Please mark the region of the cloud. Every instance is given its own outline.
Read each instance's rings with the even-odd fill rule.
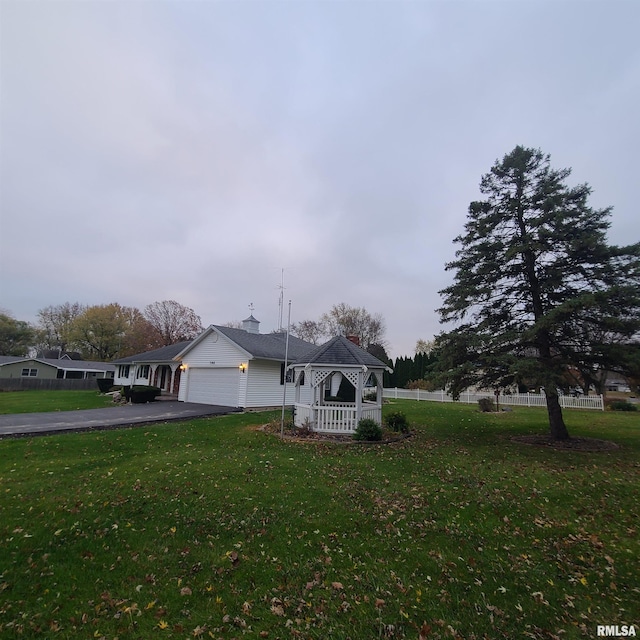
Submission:
[[[315,318],[340,301],[384,315],[392,354],[411,353],[416,340],[438,333],[438,292],[451,280],[443,265],[454,256],[453,238],[462,231],[469,202],[479,197],[479,177],[518,143],[551,152],[553,166],[573,166],[575,181],[592,183],[594,206],[614,206],[611,240],[625,244],[638,237],[634,209],[635,153],[639,141],[634,108],[639,98],[640,48],[634,30],[640,11],[634,3],[590,2],[577,10],[569,3],[534,2],[378,3],[89,3],[4,0],[0,30],[1,303],[19,318],[34,320],[38,309],[70,300],[93,304],[115,301],[142,308],[155,300],[174,299],[194,308],[206,323],[244,318],[252,301],[264,330],[277,326],[280,271],[285,268],[286,299],[292,298],[294,319]]]

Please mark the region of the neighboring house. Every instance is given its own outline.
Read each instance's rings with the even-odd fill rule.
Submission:
[[[0,378],[80,379],[109,378],[114,376],[115,366],[110,363],[75,360],[65,357],[59,359],[31,357],[0,356]]]
[[[613,392],[619,392],[628,393],[631,391],[629,383],[625,377],[619,373],[607,372],[605,380],[605,385],[606,391]]]
[[[252,316],[243,321],[243,329],[212,325],[175,356],[175,361],[181,365],[181,373],[178,399],[182,401],[242,408],[262,408],[282,405],[283,399],[288,406],[293,404],[295,393],[294,384],[287,384],[285,397],[285,376],[289,376],[286,383],[293,382],[292,372],[285,372],[285,353],[287,342],[286,333],[259,334],[259,321]],[[292,363],[316,346],[290,335],[288,343],[288,362]]]
[[[175,356],[186,348],[193,341],[189,340],[160,348],[147,352],[118,359],[113,362],[116,368],[114,382],[114,386],[149,385],[158,387],[167,394],[178,394],[181,373],[180,363],[174,360]]]
[[[77,352],[64,351],[59,349],[47,349],[36,352],[36,358],[55,359],[83,360],[81,353]]]

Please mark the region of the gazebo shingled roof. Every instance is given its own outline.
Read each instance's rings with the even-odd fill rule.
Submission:
[[[295,361],[294,364],[351,365],[382,368],[387,368],[386,364],[342,335],[338,335],[316,349],[306,353]]]

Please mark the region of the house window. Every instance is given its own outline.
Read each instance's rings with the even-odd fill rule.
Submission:
[[[150,369],[149,365],[143,365],[138,367],[137,372],[137,378],[148,378],[149,376],[149,369]]]
[[[21,374],[24,377],[37,377],[38,372],[38,368],[23,368]]]
[[[299,386],[304,386],[305,382],[305,374],[304,370],[300,372],[299,377]]]
[[[280,380],[280,384],[284,386],[285,376],[285,362],[281,363]],[[294,381],[294,371],[289,369],[286,373],[286,380],[287,384]]]
[[[130,369],[130,365],[119,365],[118,377],[123,378],[128,378],[129,376]]]

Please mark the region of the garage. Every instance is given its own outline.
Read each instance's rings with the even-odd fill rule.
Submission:
[[[239,379],[240,373],[238,367],[223,367],[219,368],[189,368],[187,393],[185,400],[188,402],[219,405],[233,407],[239,407]]]

